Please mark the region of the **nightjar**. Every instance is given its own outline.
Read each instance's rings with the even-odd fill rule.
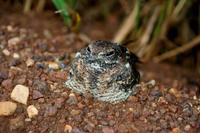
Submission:
[[[68,87],[74,91],[81,94],[88,93],[92,94],[93,97],[99,99],[97,100],[113,103],[117,103],[125,100],[132,94],[136,91],[134,86],[139,82],[140,77],[139,73],[136,69],[136,64],[138,60],[137,56],[132,53],[128,51],[128,49],[116,43],[113,43],[109,41],[96,41],[91,43],[90,43],[88,47],[81,49],[80,52],[77,52],[74,59],[71,64],[70,73],[68,79],[65,83],[67,87]]]

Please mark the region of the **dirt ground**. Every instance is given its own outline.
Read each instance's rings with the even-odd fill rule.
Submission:
[[[138,68],[141,74],[141,86],[138,93],[134,96],[129,97],[127,101],[114,105],[97,101],[91,98],[86,98],[80,95],[72,93],[69,89],[64,86],[64,82],[68,74],[69,63],[75,52],[87,44],[87,39],[81,34],[70,33],[63,24],[61,20],[51,13],[23,15],[18,13],[1,11],[0,28],[0,102],[7,101],[13,101],[11,98],[11,93],[14,87],[19,84],[23,85],[29,88],[29,96],[26,106],[17,102],[17,109],[11,116],[0,116],[0,132],[33,133],[60,133],[64,132],[83,133],[88,132],[95,133],[99,132],[108,133],[134,133],[155,132],[166,133],[170,132],[177,133],[182,133],[187,132],[192,133],[196,133],[200,131],[200,102],[199,95],[200,91],[199,80],[195,73],[177,66],[167,64],[145,63],[140,64]],[[110,38],[110,33],[106,34],[107,29],[103,29],[95,25],[88,24],[82,29],[83,33],[88,35],[92,39]],[[34,105],[38,111],[38,115],[30,119],[27,113],[28,105]],[[88,29],[88,25],[93,26]],[[111,33],[115,31],[109,30]],[[145,84],[150,81],[150,84]]]

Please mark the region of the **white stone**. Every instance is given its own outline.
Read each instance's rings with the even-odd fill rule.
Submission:
[[[13,32],[14,29],[13,28],[10,24],[9,26],[8,24],[7,29],[9,32]]]
[[[13,58],[18,59],[20,58],[20,55],[17,53],[13,53]]]
[[[3,101],[5,102],[0,102],[0,116],[7,116],[12,115],[15,111],[17,107],[17,104],[9,101]]]
[[[10,55],[10,51],[7,49],[5,49],[2,51],[5,56],[9,56]]]
[[[33,66],[34,62],[34,60],[30,58],[28,58],[26,62],[27,67]]]
[[[29,107],[28,105],[27,111],[29,118],[32,118],[38,115],[38,111],[36,107],[34,105],[30,105]]]
[[[17,44],[22,40],[18,37],[14,37],[8,40],[8,45],[16,45]]]
[[[27,122],[31,122],[31,119],[29,118],[25,118],[25,120],[23,121]]]
[[[156,85],[156,81],[154,80],[150,80],[150,81],[146,83],[146,85],[150,85],[155,86]]]
[[[59,65],[57,63],[53,62],[48,62],[48,67],[55,70],[59,69]]]
[[[16,85],[13,90],[11,94],[11,97],[13,100],[26,105],[27,103],[28,98],[29,94],[29,88],[23,85]]]
[[[66,124],[64,128],[64,132],[66,133],[70,133],[72,130],[72,129],[71,125]]]

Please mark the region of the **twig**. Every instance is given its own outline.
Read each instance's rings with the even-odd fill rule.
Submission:
[[[31,8],[32,0],[25,0],[24,9],[24,13],[29,13]]]
[[[144,54],[145,50],[144,50],[149,41],[154,29],[156,21],[157,21],[159,15],[160,7],[156,7],[156,8],[153,13],[153,14],[150,19],[147,26],[146,31],[145,31],[143,36],[141,38],[140,43],[138,49],[139,49],[138,53],[138,57],[139,55],[140,57]]]
[[[144,53],[145,53],[144,57],[144,61],[145,59],[146,61],[153,57],[154,56],[158,53],[158,50],[160,46],[159,47],[158,42],[160,42],[165,35],[163,33],[165,32],[163,32],[165,28],[166,24],[165,26],[165,21],[164,21],[166,18],[165,19],[166,15],[166,7],[167,6],[163,5],[158,6],[160,7],[160,11],[159,15],[155,28],[153,32],[152,39],[150,43],[146,48]]]
[[[174,49],[161,55],[154,58],[155,63],[156,62],[159,62],[172,57],[184,52],[190,49],[191,49],[196,46],[200,44],[200,36],[197,36],[197,37],[193,39],[193,40],[186,44],[181,47]]]
[[[137,2],[137,0],[135,4],[135,5],[132,11],[128,17],[126,18],[121,27],[115,36],[113,40],[115,42],[121,43],[125,38],[128,34],[133,28],[135,24],[135,19],[138,13],[138,8],[140,8],[136,5],[138,5]]]
[[[36,11],[39,12],[43,11],[46,1],[47,0],[39,0],[36,8]]]
[[[188,0],[182,0],[180,1],[179,1],[178,5],[177,5],[172,14],[175,18],[180,12],[183,8],[187,1]]]
[[[167,44],[169,48],[175,48],[176,46],[177,45],[166,37],[165,36],[162,38],[165,43],[166,41],[166,46]]]
[[[157,19],[159,15],[159,11],[161,11],[159,9],[161,8],[157,7],[156,8],[152,16],[149,21],[147,28],[144,34],[141,38],[141,45],[144,45],[148,43],[150,39],[150,37],[153,31],[153,29],[155,25]]]

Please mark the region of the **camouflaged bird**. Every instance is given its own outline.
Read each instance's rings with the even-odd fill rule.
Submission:
[[[128,51],[128,49],[116,43],[113,43],[109,41],[96,41],[91,43],[88,47],[84,48],[79,52],[77,52],[74,59],[71,64],[70,73],[68,79],[65,83],[67,87],[78,93],[82,94],[89,93],[95,98],[101,101],[104,101],[112,103],[117,103],[125,100],[132,94],[136,91],[134,87],[139,81],[140,77],[139,73],[136,69],[136,63],[138,62],[138,58],[132,53]]]

